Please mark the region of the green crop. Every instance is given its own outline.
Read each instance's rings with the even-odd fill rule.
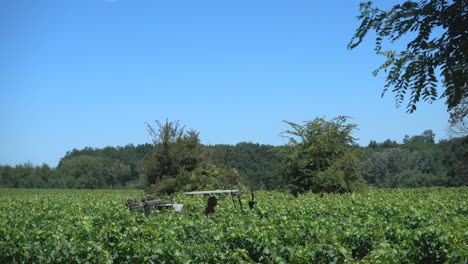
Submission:
[[[258,263],[468,263],[468,188],[459,188],[387,189],[358,194],[304,194],[297,197],[277,192],[256,192],[257,208],[253,210],[246,208],[242,211],[233,205],[231,198],[221,196],[215,214],[205,217],[203,213],[207,197],[179,195],[173,198],[175,202],[186,204],[181,214],[157,211],[149,218],[138,212],[130,213],[125,204],[127,199],[144,197],[143,192],[122,190],[50,190],[0,189],[0,263]],[[243,202],[247,204],[247,194]]]

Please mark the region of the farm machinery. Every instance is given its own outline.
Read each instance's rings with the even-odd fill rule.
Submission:
[[[148,216],[152,214],[154,210],[172,210],[177,213],[179,213],[182,211],[184,204],[180,204],[170,201],[157,198],[157,197],[150,196],[139,200],[133,200],[131,199],[127,200],[126,205],[131,212],[136,211],[143,211],[146,216]],[[242,211],[243,207],[241,198],[242,192],[236,189],[231,190],[225,190],[203,191],[185,192],[184,194],[191,196],[194,195],[198,195],[211,196],[208,200],[208,205],[210,208],[210,203],[216,203],[213,207],[217,205],[217,200],[213,195],[225,194],[230,195],[233,203],[233,207],[237,207],[237,204]],[[253,209],[255,207],[256,203],[253,190],[251,192],[251,197],[252,199],[248,201],[249,208]]]
[[[139,200],[133,200],[131,199],[127,200],[126,205],[131,212],[136,211],[143,211],[147,217],[152,214],[153,210],[172,210],[177,213],[181,213],[184,204],[179,204],[169,201],[157,198],[157,197],[150,196]]]

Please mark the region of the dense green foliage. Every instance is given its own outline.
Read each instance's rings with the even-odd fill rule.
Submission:
[[[450,114],[450,122],[449,131],[452,135],[460,137],[461,136],[468,136],[468,97],[465,97],[460,103],[460,104],[453,108],[453,109]]]
[[[131,175],[130,166],[107,158],[95,157],[83,155],[62,162],[59,171],[62,180],[66,187],[71,188],[92,189],[96,189],[102,186],[115,187],[121,187],[121,183],[129,180]]]
[[[78,166],[72,164],[80,163],[81,156],[87,156],[89,160],[93,159],[100,160],[103,165],[108,165],[103,168],[87,168],[86,173],[96,175],[100,175],[99,170],[113,169],[111,167],[119,167],[118,172],[121,175],[113,175],[114,182],[108,182],[101,179],[93,180],[98,183],[95,188],[117,188],[128,187],[132,188],[140,186],[139,179],[143,172],[143,162],[150,156],[154,149],[153,144],[143,144],[135,146],[131,144],[122,147],[106,147],[102,149],[87,147],[81,150],[74,149],[68,152],[60,161],[56,169],[49,171],[51,179],[56,175],[61,179],[43,188],[80,188],[79,183],[64,179],[68,173],[77,174],[83,172],[73,172],[64,167],[64,164],[69,164],[65,167],[73,167],[78,168]],[[40,187],[32,185],[28,187]],[[15,186],[18,187],[27,187],[25,186]],[[123,172],[120,168],[124,168]]]
[[[156,120],[158,126],[157,130],[148,124],[148,129],[153,139],[154,150],[150,158],[145,161],[144,166],[145,171],[144,176],[144,182],[147,192],[170,194],[180,191],[191,191],[203,189],[221,189],[238,188],[242,185],[239,174],[235,169],[219,167],[207,160],[206,149],[200,142],[199,133],[193,130],[186,131],[184,127],[181,127],[178,121],[170,123],[167,119],[165,123]]]
[[[429,165],[419,152],[412,152],[408,150],[397,148],[390,148],[379,152],[372,153],[370,157],[361,163],[361,170],[366,172],[364,177],[369,184],[378,187],[397,187],[392,185],[400,180],[398,176],[402,173],[422,173],[427,172]],[[428,186],[434,185],[433,183]]]
[[[373,6],[372,2],[361,3],[359,19],[361,23],[347,48],[352,49],[359,45],[368,33],[373,30],[376,34],[375,52],[380,55],[386,56],[387,61],[373,73],[376,74],[383,69],[387,74],[384,94],[390,87],[395,94],[397,105],[401,104],[407,95],[409,96],[408,111],[412,112],[416,109],[416,105],[421,99],[430,102],[436,100],[438,96],[437,86],[443,84],[445,90],[440,97],[445,97],[448,110],[452,110],[460,104],[468,95],[468,2],[464,0],[422,0],[418,1],[404,1],[404,3],[395,5],[389,10],[382,10]],[[406,38],[411,39],[402,51],[394,50],[382,51],[382,47],[385,41],[393,42]]]
[[[280,153],[286,157],[285,168],[282,172],[282,175],[288,184],[288,188],[295,194],[307,191],[320,192],[337,192],[341,193],[355,191],[363,188],[364,184],[360,171],[358,169],[359,161],[354,152],[356,145],[355,140],[351,135],[352,131],[357,127],[353,124],[346,124],[348,118],[340,116],[329,121],[322,118],[318,118],[301,125],[286,121],[291,127],[291,129],[283,133],[289,140],[289,144],[280,150]]]
[[[297,197],[277,192],[257,192],[258,205],[255,210],[234,208],[229,197],[220,198],[216,213],[206,218],[202,212],[207,199],[200,196],[193,197],[177,196],[174,200],[185,204],[183,213],[164,212],[145,217],[140,213],[130,213],[124,204],[126,199],[141,197],[142,193],[138,191],[86,190],[38,190],[0,189],[0,263],[189,263],[284,263],[463,263],[468,257],[467,231],[468,227],[468,188],[387,189],[357,194],[304,194]]]
[[[81,150],[74,149],[66,154],[61,160],[56,169],[47,165],[37,166],[27,163],[14,166],[0,165],[0,186],[19,188],[83,188],[78,182],[74,182],[71,178],[65,179],[70,167],[79,168],[79,166],[70,166],[70,164],[78,163],[84,155],[90,159],[105,160],[102,164],[114,164],[125,168],[129,167],[131,171],[125,170],[126,174],[114,177],[119,182],[115,184],[97,179],[99,185],[95,188],[133,188],[142,187],[146,181],[144,173],[144,163],[151,159],[155,148],[153,144],[144,144],[136,146],[130,145],[123,147],[106,147],[102,149],[88,147]],[[275,180],[277,169],[281,164],[282,158],[272,151],[275,147],[270,145],[256,144],[243,142],[236,145],[221,145],[205,146],[200,144],[205,161],[212,164],[204,167],[217,167],[218,171],[234,173],[231,169],[236,169],[242,181],[257,189],[274,189],[276,185]],[[86,173],[100,177],[99,170],[93,171],[89,166]],[[87,188],[94,188],[90,182]]]
[[[281,155],[277,155],[277,149],[280,148],[269,145],[265,145],[243,142],[235,145],[218,145],[208,146],[208,154],[210,159],[216,164],[223,165],[232,168],[236,168],[244,181],[250,186],[255,189],[269,190],[276,189],[281,185],[278,173],[284,165],[283,163],[284,159]]]
[[[318,192],[340,191],[350,191],[346,178],[350,175],[362,174],[367,183],[375,187],[401,187],[462,186],[468,184],[468,137],[455,138],[434,143],[434,133],[429,129],[419,135],[407,136],[403,139],[404,145],[388,139],[380,143],[372,140],[367,147],[359,147],[351,141],[345,141],[341,133],[316,133],[311,129],[294,124],[298,130],[298,134],[303,133],[305,140],[290,134],[299,140],[283,147],[242,142],[236,145],[221,145],[205,146],[200,143],[197,132],[192,131],[173,143],[165,150],[158,143],[138,145],[127,145],[123,147],[87,148],[67,152],[55,169],[47,165],[35,166],[29,163],[14,166],[0,165],[0,186],[18,188],[142,188],[148,185],[148,176],[152,177],[153,191],[170,193],[174,191],[204,189],[231,188],[239,184],[259,190],[285,190],[297,193],[315,188]]]
[[[430,143],[435,143],[435,135],[432,130],[425,130],[421,135],[417,135],[413,136],[406,135],[403,141],[404,144],[409,143],[415,142]]]
[[[61,167],[62,163],[69,159],[79,156],[84,156],[82,155],[97,157],[107,158],[113,160],[117,160],[128,165],[132,167],[141,167],[140,162],[149,156],[153,152],[154,148],[152,144],[147,143],[134,146],[133,144],[129,144],[123,147],[106,147],[101,149],[95,148],[87,147],[81,150],[73,149],[72,151],[68,151],[63,158],[59,161],[58,167]]]
[[[360,168],[367,182],[373,186],[389,188],[396,187],[408,187],[412,188],[417,187],[440,186],[460,186],[468,184],[468,137],[456,138],[449,140],[442,140],[438,143],[432,143],[431,137],[427,137],[433,132],[424,131],[421,135],[411,136],[406,136],[404,140],[406,143],[401,145],[387,140],[382,143],[371,142],[368,147],[362,150],[365,154],[360,166]]]

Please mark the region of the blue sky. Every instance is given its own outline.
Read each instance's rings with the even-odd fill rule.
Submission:
[[[355,50],[349,51],[346,46],[358,25],[357,17],[359,1],[294,1],[250,0],[223,1],[95,0],[58,0],[54,1],[4,0],[0,2],[0,129],[0,163],[13,165],[29,161],[35,164],[47,163],[55,167],[65,152],[74,148],[115,146],[151,142],[144,123],[162,119],[179,120],[183,124],[200,132],[204,144],[235,144],[242,141],[277,145],[286,143],[279,133],[289,128],[281,120],[299,122],[320,117],[332,118],[338,115],[349,115],[359,128],[354,135],[361,145],[367,145],[371,139],[382,141],[388,138],[401,142],[404,136],[420,134],[427,129],[433,129],[437,139],[446,138],[448,113],[442,100],[429,104],[419,104],[416,114],[406,114],[405,107],[396,108],[392,93],[380,98],[385,75],[375,77],[370,73],[385,60],[373,53],[373,39],[369,39]],[[377,5],[386,8],[397,1],[376,1]]]

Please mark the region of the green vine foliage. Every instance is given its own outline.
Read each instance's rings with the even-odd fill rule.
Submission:
[[[388,12],[375,7],[372,2],[361,3],[358,19],[362,22],[348,45],[349,50],[359,45],[370,31],[374,31],[376,35],[375,50],[377,54],[385,56],[387,60],[374,72],[374,76],[383,70],[387,73],[385,86],[382,96],[390,89],[394,92],[397,106],[401,105],[408,96],[407,112],[415,112],[417,103],[421,100],[432,103],[437,97],[446,98],[446,103],[449,110],[457,106],[468,94],[468,2],[464,0],[423,0],[418,2],[414,1],[406,1],[402,4],[395,5]],[[384,41],[394,42],[405,36],[410,37],[414,35],[413,39],[406,44],[406,49],[400,51],[396,50],[383,50]],[[439,95],[437,87],[442,82],[445,88],[444,92]]]
[[[426,263],[465,263],[468,257],[467,231],[468,227],[468,188],[383,189],[351,194],[300,194],[297,198],[285,193],[264,191],[256,193],[257,207],[253,210],[234,206],[230,196],[220,196],[215,214],[206,217],[203,212],[207,197],[177,195],[172,198],[185,206],[180,215],[170,211],[155,211],[153,215],[146,217],[140,212],[130,212],[124,204],[127,199],[142,197],[143,191],[127,190],[92,190],[0,189],[0,263],[227,263]],[[250,196],[245,195],[241,197],[245,205]]]

